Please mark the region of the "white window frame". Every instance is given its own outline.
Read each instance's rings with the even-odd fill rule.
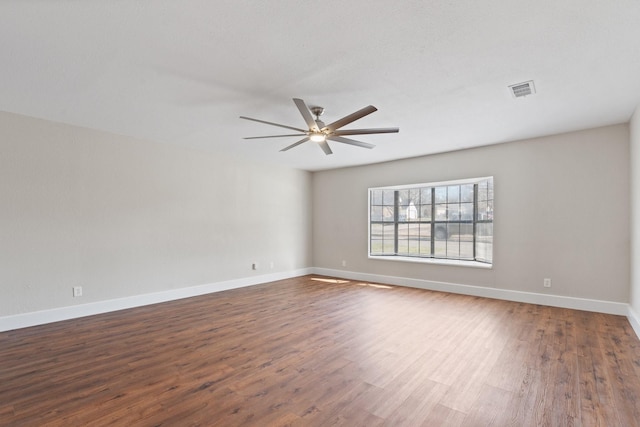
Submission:
[[[389,261],[395,261],[419,263],[460,266],[481,268],[486,269],[491,269],[494,263],[493,254],[493,231],[491,234],[492,238],[491,253],[491,262],[483,261],[441,257],[437,257],[432,253],[428,256],[405,256],[396,254],[372,255],[371,251],[372,233],[372,224],[371,217],[372,207],[371,203],[372,191],[377,190],[400,190],[424,188],[431,188],[470,184],[476,184],[490,180],[493,184],[493,176],[485,176],[487,177],[472,178],[415,184],[399,185],[393,186],[373,187],[368,189],[367,217],[368,231],[367,250],[369,259]],[[474,224],[478,222],[476,215],[476,208],[474,208],[473,220]],[[477,194],[474,194],[474,199],[473,203],[477,208]],[[430,222],[434,224],[437,222],[432,216]],[[491,224],[493,225],[494,221],[492,210]],[[475,240],[477,236],[474,233],[474,249],[475,247]],[[396,217],[394,224],[399,222]],[[431,240],[436,239],[432,235]]]

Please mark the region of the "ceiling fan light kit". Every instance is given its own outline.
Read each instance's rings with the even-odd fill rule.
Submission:
[[[257,122],[301,132],[296,134],[275,135],[252,137],[247,137],[243,139],[254,139],[299,136],[305,137],[279,151],[286,151],[308,141],[316,142],[327,155],[332,154],[332,151],[327,142],[327,140],[356,146],[371,149],[375,145],[344,137],[344,136],[387,133],[395,133],[399,132],[399,128],[377,128],[341,130],[342,127],[351,123],[376,111],[376,107],[370,105],[327,125],[319,118],[324,112],[324,108],[316,106],[310,107],[301,99],[295,97],[293,100],[306,123],[308,128],[307,130],[290,126],[243,116],[239,118]],[[311,116],[315,114],[315,119]]]
[[[310,140],[314,142],[321,142],[326,140],[326,135],[325,135],[322,133],[312,133],[309,137]]]

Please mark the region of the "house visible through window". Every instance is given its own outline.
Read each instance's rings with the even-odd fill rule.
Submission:
[[[373,258],[409,257],[413,260],[430,259],[443,259],[480,262],[491,264],[493,260],[493,177],[471,179],[437,183],[375,188],[369,190],[369,256]]]

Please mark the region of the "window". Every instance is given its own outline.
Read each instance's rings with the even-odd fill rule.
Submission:
[[[493,177],[486,177],[473,179],[436,183],[369,189],[369,256],[373,258],[398,259],[408,257],[412,260],[442,259],[464,261],[471,261],[492,264],[493,255]]]

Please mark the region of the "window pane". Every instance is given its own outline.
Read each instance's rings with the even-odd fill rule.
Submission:
[[[473,241],[466,241],[460,240],[460,259],[469,260],[473,260]]]
[[[394,211],[393,207],[385,206],[382,209],[383,221],[394,221]]]
[[[383,241],[381,240],[376,239],[376,240],[372,239],[370,245],[370,251],[372,255],[382,255],[383,253]]]
[[[492,239],[493,233],[493,224],[489,222],[490,223],[477,223],[476,226],[476,236],[477,240],[483,240]]]
[[[436,239],[434,242],[434,252],[433,256],[437,258],[446,258],[446,250],[447,244],[446,240],[442,240]]]
[[[394,190],[383,190],[383,204],[389,206],[394,206],[395,202]]]
[[[371,254],[376,254],[380,255],[383,254],[383,226],[380,224],[371,224],[370,235],[371,235],[370,248]]]
[[[371,234],[371,238],[372,240],[377,239],[382,239],[383,237],[383,228],[382,224],[373,224],[372,223],[370,232]]]
[[[448,203],[456,203],[460,201],[460,187],[461,186],[458,185],[454,186],[448,186],[447,189],[447,199]]]
[[[485,181],[478,183],[478,201],[486,201],[488,198],[488,181]]]
[[[434,226],[434,239],[437,240],[442,240],[446,239],[448,235],[447,228],[447,224],[445,223],[436,223]]]
[[[478,200],[480,201],[493,200],[493,180],[492,179],[478,183]]]
[[[427,256],[431,255],[431,224],[420,224],[420,256]]]
[[[418,256],[420,249],[420,224],[409,224],[408,227],[409,251],[409,256]]]
[[[492,262],[492,252],[493,230],[493,223],[478,223],[476,226],[476,259],[481,261]]]
[[[409,224],[404,223],[398,225],[398,236],[399,240],[401,238],[406,239],[409,233]]]
[[[426,187],[421,189],[421,204],[431,204],[432,202],[432,195],[431,197],[432,190],[430,187]]]
[[[460,224],[459,245],[460,243],[460,259],[473,260],[474,252],[473,224]]]
[[[469,221],[473,220],[473,203],[461,203],[460,206],[460,219],[464,221]]]
[[[489,200],[491,201],[486,201],[478,202],[478,209],[477,220],[480,221],[493,220],[493,201]]]
[[[473,203],[474,193],[474,185],[472,184],[464,184],[466,185],[461,185],[461,196],[460,201],[462,202],[466,202]]]
[[[446,242],[447,243],[446,250],[446,254],[447,258],[451,258],[455,259],[459,258],[460,252],[460,247],[459,243],[460,235],[460,224],[447,224],[447,226],[449,237]]]
[[[436,204],[435,207],[435,220],[438,221],[445,221],[447,218],[447,205],[445,204]]]
[[[409,242],[407,238],[398,238],[398,248],[397,255],[406,256],[410,255],[409,254]]]
[[[435,202],[438,203],[446,203],[447,199],[447,194],[446,187],[436,187],[435,190]]]
[[[414,240],[410,239],[409,242],[409,251],[408,255],[414,257],[415,257],[419,256],[420,252],[420,241],[417,239]]]
[[[473,223],[462,223],[458,226],[460,226],[459,232],[461,237],[464,236],[464,238],[468,239],[473,242]]]
[[[413,201],[411,201],[405,210],[406,220],[410,221],[414,221],[418,219],[418,210]]]
[[[399,224],[397,230],[398,228],[398,233],[397,238],[398,242],[397,255],[408,255],[408,224]]]
[[[381,190],[372,190],[371,193],[371,204],[374,205],[381,205],[382,203],[382,197],[383,191]]]
[[[489,219],[488,216],[488,208],[487,201],[479,201],[477,205],[478,205],[477,220],[481,221]]]
[[[459,221],[460,219],[460,205],[458,204],[451,204],[447,205],[447,219],[450,221]]]
[[[393,224],[384,224],[383,227],[383,237],[385,241],[391,241],[393,244],[395,232],[395,225]]]
[[[416,188],[409,190],[409,197],[411,203],[412,201],[415,205],[419,205],[421,203],[420,200],[420,189]]]
[[[431,204],[426,204],[428,205],[422,205],[419,210],[421,215],[419,219],[422,221],[431,221]]]
[[[404,207],[408,206],[409,202],[410,202],[409,197],[409,190],[399,190],[399,206]]]
[[[478,247],[476,251],[476,260],[489,263],[492,263],[493,261],[492,255],[493,253],[492,249],[493,247],[492,243],[477,244]]]
[[[371,221],[381,221],[383,218],[382,213],[383,209],[382,206],[372,206],[371,208],[371,212],[370,217]]]

